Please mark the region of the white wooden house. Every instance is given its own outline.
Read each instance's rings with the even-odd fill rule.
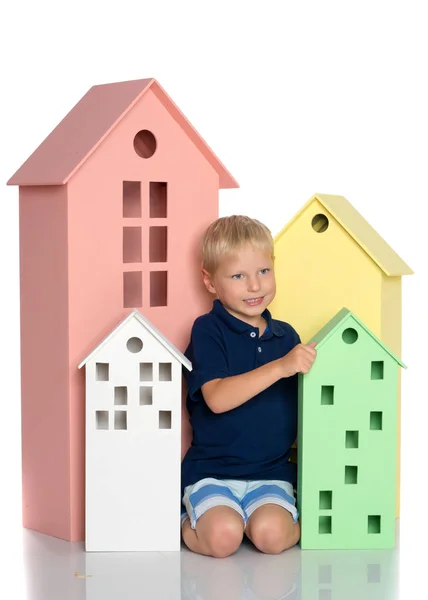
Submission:
[[[78,368],[86,366],[86,551],[176,551],[180,549],[180,501],[182,365],[191,370],[192,366],[189,360],[158,331],[138,310],[134,309],[81,363]]]

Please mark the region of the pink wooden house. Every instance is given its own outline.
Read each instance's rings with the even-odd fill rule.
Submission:
[[[84,452],[85,395],[84,372],[76,367],[106,334],[135,307],[181,350],[185,349],[193,320],[212,305],[199,277],[198,245],[202,232],[218,215],[218,189],[239,187],[237,183],[155,79],[145,79],[93,86],[13,176],[7,184],[20,186],[20,224],[23,516],[24,526],[51,535],[72,541],[84,540]]]

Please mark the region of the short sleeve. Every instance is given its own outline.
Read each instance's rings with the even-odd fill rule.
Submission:
[[[225,342],[219,327],[210,315],[205,315],[195,321],[192,330],[190,343],[185,353],[187,357],[192,363],[192,371],[184,370],[184,376],[186,380],[189,396],[191,400],[196,401],[202,399],[201,387],[206,383],[215,379],[224,378],[229,376],[228,365]]]
[[[284,334],[284,343],[286,348],[286,352],[290,351],[297,345],[301,343],[301,340],[299,335],[292,325],[286,322],[276,321],[275,324],[280,326],[280,328]]]
[[[297,373],[289,378],[289,388],[291,393],[297,403],[298,389],[298,375]],[[302,342],[299,335],[291,325],[290,326],[291,330],[293,339],[290,350],[291,350],[296,346]]]
[[[301,340],[299,334],[292,328],[293,333],[294,337],[293,348],[297,345],[301,343]]]

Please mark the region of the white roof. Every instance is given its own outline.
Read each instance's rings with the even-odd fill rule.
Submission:
[[[192,370],[192,364],[168,339],[149,321],[136,309],[132,309],[134,310],[112,330],[94,349],[78,366],[79,370],[82,367],[97,354],[100,349],[110,342],[110,341],[127,322],[134,318],[138,321],[176,358],[190,371]]]

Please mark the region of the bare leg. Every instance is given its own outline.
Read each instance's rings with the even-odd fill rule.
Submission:
[[[223,558],[232,554],[238,549],[243,539],[244,527],[244,522],[240,515],[232,508],[225,506],[217,506],[210,509],[199,518],[196,524],[196,530],[191,530],[189,518],[183,523],[182,532],[183,539],[187,547],[194,552],[205,555]]]
[[[267,554],[278,554],[287,549],[295,545],[299,541],[300,535],[300,526],[298,522],[293,523],[291,514],[286,510],[280,506],[272,504],[266,504],[255,510],[248,520],[245,533],[258,549]]]

